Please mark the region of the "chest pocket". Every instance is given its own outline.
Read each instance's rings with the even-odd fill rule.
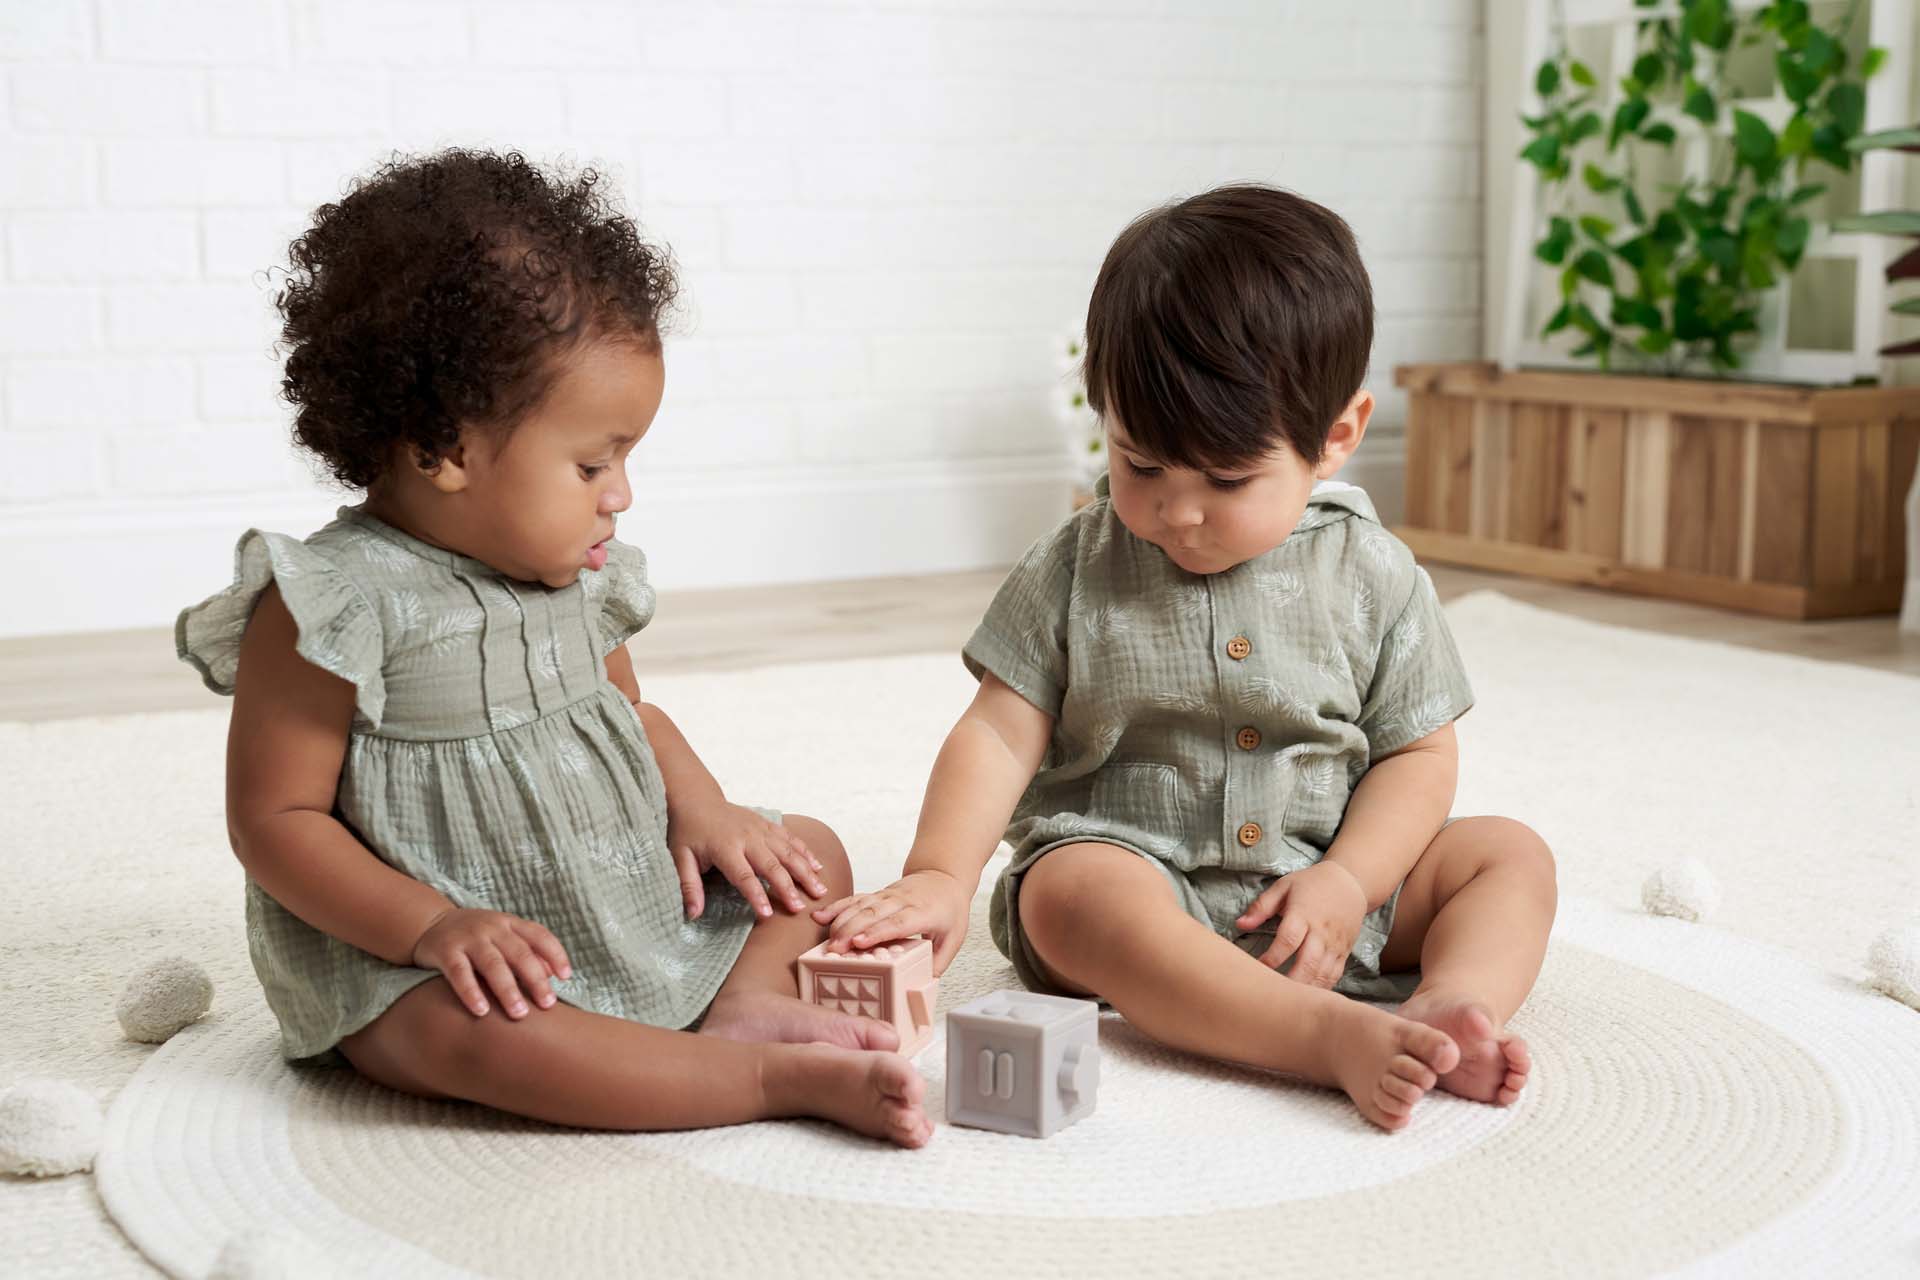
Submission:
[[[1113,826],[1116,835],[1124,835],[1155,856],[1186,870],[1195,865],[1190,836],[1193,807],[1184,781],[1174,766],[1147,762],[1111,762],[1102,766],[1095,777],[1090,801],[1095,821]]]

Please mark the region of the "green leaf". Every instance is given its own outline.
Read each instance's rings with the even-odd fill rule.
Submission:
[[[1615,224],[1607,219],[1590,215],[1583,215],[1578,220],[1579,228],[1591,238],[1599,242],[1604,246],[1615,229]]]
[[[1576,146],[1587,138],[1598,135],[1603,129],[1602,119],[1598,112],[1589,110],[1578,115],[1568,127],[1566,144],[1568,148]]]
[[[1576,84],[1591,88],[1597,86],[1597,81],[1592,71],[1582,62],[1576,60],[1571,62],[1568,71],[1569,76]]]
[[[1699,241],[1701,253],[1724,274],[1730,275],[1738,270],[1740,263],[1740,251],[1738,242],[1729,234],[1718,227],[1701,234]]]
[[[1742,162],[1760,172],[1773,163],[1776,157],[1777,141],[1771,128],[1759,117],[1749,112],[1735,109],[1734,115],[1736,152]]]
[[[1599,194],[1609,193],[1619,188],[1622,184],[1619,178],[1607,173],[1594,163],[1589,162],[1584,167],[1582,177],[1589,190]]]
[[[1893,313],[1907,315],[1920,315],[1920,297],[1912,297],[1900,300],[1891,305],[1890,309]]]
[[[1826,96],[1826,106],[1833,116],[1836,127],[1849,137],[1858,134],[1863,126],[1865,115],[1865,92],[1860,84],[1849,82],[1834,84]]]
[[[1549,336],[1566,328],[1571,324],[1572,316],[1570,304],[1563,303],[1548,320],[1542,331],[1542,336]]]
[[[1781,134],[1779,142],[1779,152],[1782,157],[1789,158],[1807,155],[1811,152],[1813,139],[1813,126],[1804,114],[1797,114],[1789,122]]]
[[[1815,184],[1798,187],[1789,198],[1787,202],[1790,207],[1795,207],[1817,198],[1826,192],[1827,188],[1824,184]]]
[[[1664,60],[1656,53],[1646,53],[1637,58],[1633,64],[1632,77],[1643,89],[1651,89],[1658,86],[1663,76]]]
[[[1775,63],[1777,76],[1783,93],[1789,100],[1799,105],[1805,105],[1819,89],[1823,77],[1811,71],[1798,59],[1783,51],[1776,58]]]
[[[1561,146],[1558,138],[1549,135],[1536,138],[1519,154],[1522,159],[1530,162],[1540,169],[1550,169],[1560,161]]]
[[[1801,56],[1807,71],[1814,76],[1823,78],[1832,72],[1838,71],[1844,56],[1842,48],[1836,40],[1825,31],[1816,26],[1808,30],[1804,47]]]
[[[1686,226],[1680,217],[1670,210],[1663,210],[1656,217],[1650,234],[1654,241],[1669,249],[1677,248],[1686,241]]]
[[[1686,12],[1685,31],[1691,39],[1711,49],[1724,50],[1730,45],[1734,34],[1734,26],[1728,15],[1726,0],[1696,0]]]
[[[1659,309],[1642,299],[1616,297],[1613,301],[1610,316],[1612,323],[1617,326],[1632,326],[1653,329],[1661,327],[1664,321]]]
[[[1541,64],[1536,74],[1535,87],[1540,97],[1544,98],[1552,96],[1560,86],[1561,74],[1559,68],[1552,60]]]
[[[1630,187],[1625,187],[1622,192],[1623,203],[1629,219],[1637,225],[1645,225],[1647,221],[1645,210],[1639,197]]]
[[[1669,146],[1675,142],[1677,135],[1672,125],[1665,122],[1656,122],[1641,130],[1640,137],[1645,141],[1659,145]]]
[[[1884,211],[1838,218],[1832,224],[1832,229],[1837,232],[1862,232],[1891,235],[1905,235],[1920,236],[1920,212],[1906,211]]]
[[[1773,232],[1773,247],[1790,271],[1797,266],[1808,242],[1811,226],[1810,221],[1803,217],[1795,217],[1780,223]]]
[[[1535,247],[1535,254],[1543,261],[1557,266],[1564,261],[1574,238],[1573,227],[1567,218],[1557,216],[1551,219],[1548,233]]]
[[[1600,250],[1590,249],[1581,253],[1575,263],[1575,268],[1581,277],[1607,288],[1612,289],[1614,282],[1612,267],[1607,258]]]
[[[1674,340],[1673,334],[1662,330],[1652,330],[1639,336],[1635,344],[1641,351],[1651,355],[1661,355],[1672,347]]]
[[[1635,132],[1645,121],[1651,109],[1651,103],[1645,96],[1625,99],[1616,109],[1608,135],[1607,147],[1609,151],[1613,150],[1621,137]]]
[[[1717,104],[1711,92],[1704,86],[1694,83],[1689,87],[1682,104],[1683,113],[1711,126],[1717,118]]]
[[[1889,52],[1883,47],[1871,47],[1865,51],[1862,61],[1860,71],[1860,76],[1863,81],[1870,79],[1885,65]]]

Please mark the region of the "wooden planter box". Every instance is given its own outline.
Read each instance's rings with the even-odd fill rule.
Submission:
[[[1812,388],[1558,372],[1501,372],[1492,364],[1402,365],[1394,377],[1409,393],[1405,524],[1395,531],[1423,558],[1799,619],[1896,612],[1904,584],[1904,504],[1920,452],[1920,388]]]

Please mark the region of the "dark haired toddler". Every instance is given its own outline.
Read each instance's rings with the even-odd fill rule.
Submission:
[[[1348,227],[1327,209],[1283,191],[1251,185],[1222,188],[1145,214],[1122,233],[1103,262],[1088,309],[1085,366],[1089,400],[1105,421],[1112,464],[1092,503],[1035,545],[1010,574],[963,654],[982,686],[937,759],[904,877],[882,892],[845,897],[815,912],[842,950],[925,932],[943,970],[966,935],[969,900],[999,839],[1013,847],[990,904],[993,939],[1029,988],[1101,997],[1153,1038],[1182,1049],[1283,1071],[1344,1089],[1370,1122],[1397,1130],[1432,1087],[1504,1106],[1519,1098],[1531,1068],[1526,1045],[1504,1028],[1537,977],[1556,905],[1554,861],[1538,835],[1508,818],[1448,819],[1456,782],[1455,720],[1471,706],[1470,688],[1430,581],[1359,490],[1331,479],[1359,446],[1374,406],[1364,387],[1374,320],[1369,283]],[[1406,998],[1396,1012],[1347,997]]]

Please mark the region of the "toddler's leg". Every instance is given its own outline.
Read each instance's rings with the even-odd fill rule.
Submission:
[[[1062,986],[1103,997],[1150,1037],[1177,1048],[1291,1073],[1346,1090],[1368,1120],[1390,1130],[1405,1126],[1414,1105],[1459,1058],[1452,1041],[1436,1029],[1292,980],[1265,966],[1182,911],[1161,874],[1138,855],[1111,845],[1088,843],[1054,849],[1024,873],[1019,890],[1019,918],[1030,945]]]
[[[621,1130],[655,1130],[708,1127],[776,1117],[813,1115],[910,1148],[923,1145],[932,1133],[923,1105],[925,1084],[909,1062],[892,1053],[803,1044],[751,1044],[651,1027],[558,1004],[515,1022],[496,1011],[477,1018],[462,1005],[442,977],[415,987],[365,1029],[340,1043],[353,1066],[375,1081],[420,1096],[459,1098],[557,1124]]]
[[[787,914],[776,904],[774,915],[756,924],[740,956],[714,1000],[700,1029],[704,1034],[739,1040],[833,1043],[848,1048],[897,1049],[900,1037],[889,1023],[823,1009],[798,999],[796,957],[824,939],[828,930],[812,921],[810,908],[852,893],[852,876],[845,848],[832,830],[816,819],[789,814],[783,821],[823,865],[818,875],[827,888],[826,897],[808,903],[800,914]]]
[[[1382,970],[1421,969],[1421,983],[1400,1013],[1447,1031],[1463,1051],[1460,1066],[1440,1078],[1441,1087],[1460,1095],[1505,1105],[1519,1098],[1532,1066],[1525,1041],[1504,1031],[1505,1022],[1522,1003],[1539,973],[1558,900],[1553,856],[1539,836],[1522,824],[1502,817],[1460,819],[1439,832],[1402,887],[1392,931],[1382,956]]]

